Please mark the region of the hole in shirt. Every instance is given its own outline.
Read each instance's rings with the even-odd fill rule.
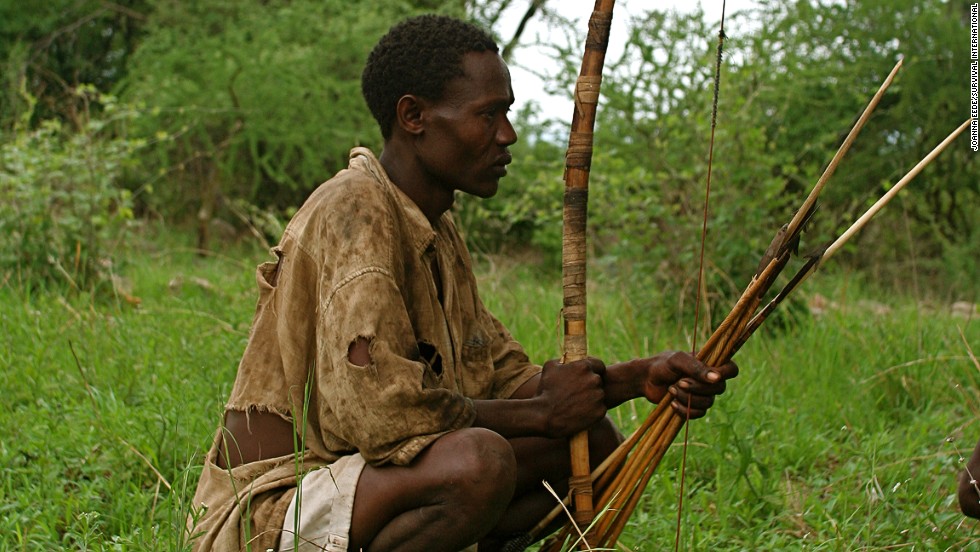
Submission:
[[[417,344],[421,360],[430,366],[430,367],[436,375],[442,375],[443,368],[440,355],[434,345],[421,341]]]
[[[348,360],[353,364],[359,366],[367,366],[371,364],[371,359],[369,350],[370,340],[364,336],[360,336],[350,344],[348,350]]]

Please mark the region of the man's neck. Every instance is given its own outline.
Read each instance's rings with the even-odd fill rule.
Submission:
[[[379,160],[390,180],[411,199],[433,225],[453,204],[453,195],[451,191],[440,189],[432,185],[424,170],[415,161],[413,156],[401,145],[390,143],[386,143]]]

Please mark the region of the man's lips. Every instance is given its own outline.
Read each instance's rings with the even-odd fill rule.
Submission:
[[[506,175],[507,171],[506,166],[512,162],[512,155],[508,153],[498,157],[495,161],[492,167],[495,171],[501,175]]]

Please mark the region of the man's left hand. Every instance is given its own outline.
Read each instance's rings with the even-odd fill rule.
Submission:
[[[637,361],[641,363],[645,378],[643,385],[643,394],[648,400],[658,403],[666,398],[668,392],[672,397],[672,407],[683,417],[693,419],[702,417],[713,404],[716,396],[724,392],[726,388],[726,381],[738,376],[738,366],[732,361],[718,367],[708,367],[688,352],[670,351]]]

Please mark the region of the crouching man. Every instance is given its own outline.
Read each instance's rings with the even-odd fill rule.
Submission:
[[[449,213],[456,190],[484,198],[494,196],[512,158],[508,150],[518,137],[507,115],[514,98],[509,72],[492,38],[481,29],[455,19],[431,15],[409,19],[393,27],[371,52],[362,76],[362,91],[385,139],[380,157],[363,147],[351,150],[349,167],[318,187],[289,223],[275,253],[277,260],[258,267],[259,301],[251,332],[215,443],[208,454],[193,504],[201,509],[191,521],[195,550],[459,551],[464,549],[497,550],[524,534],[555,505],[541,480],[562,491],[570,475],[568,437],[588,429],[593,462],[601,462],[622,439],[605,411],[631,399],[669,400],[683,416],[701,417],[738,371],[734,364],[710,369],[686,353],[669,352],[608,366],[598,359],[536,365],[481,301],[467,251]]]

